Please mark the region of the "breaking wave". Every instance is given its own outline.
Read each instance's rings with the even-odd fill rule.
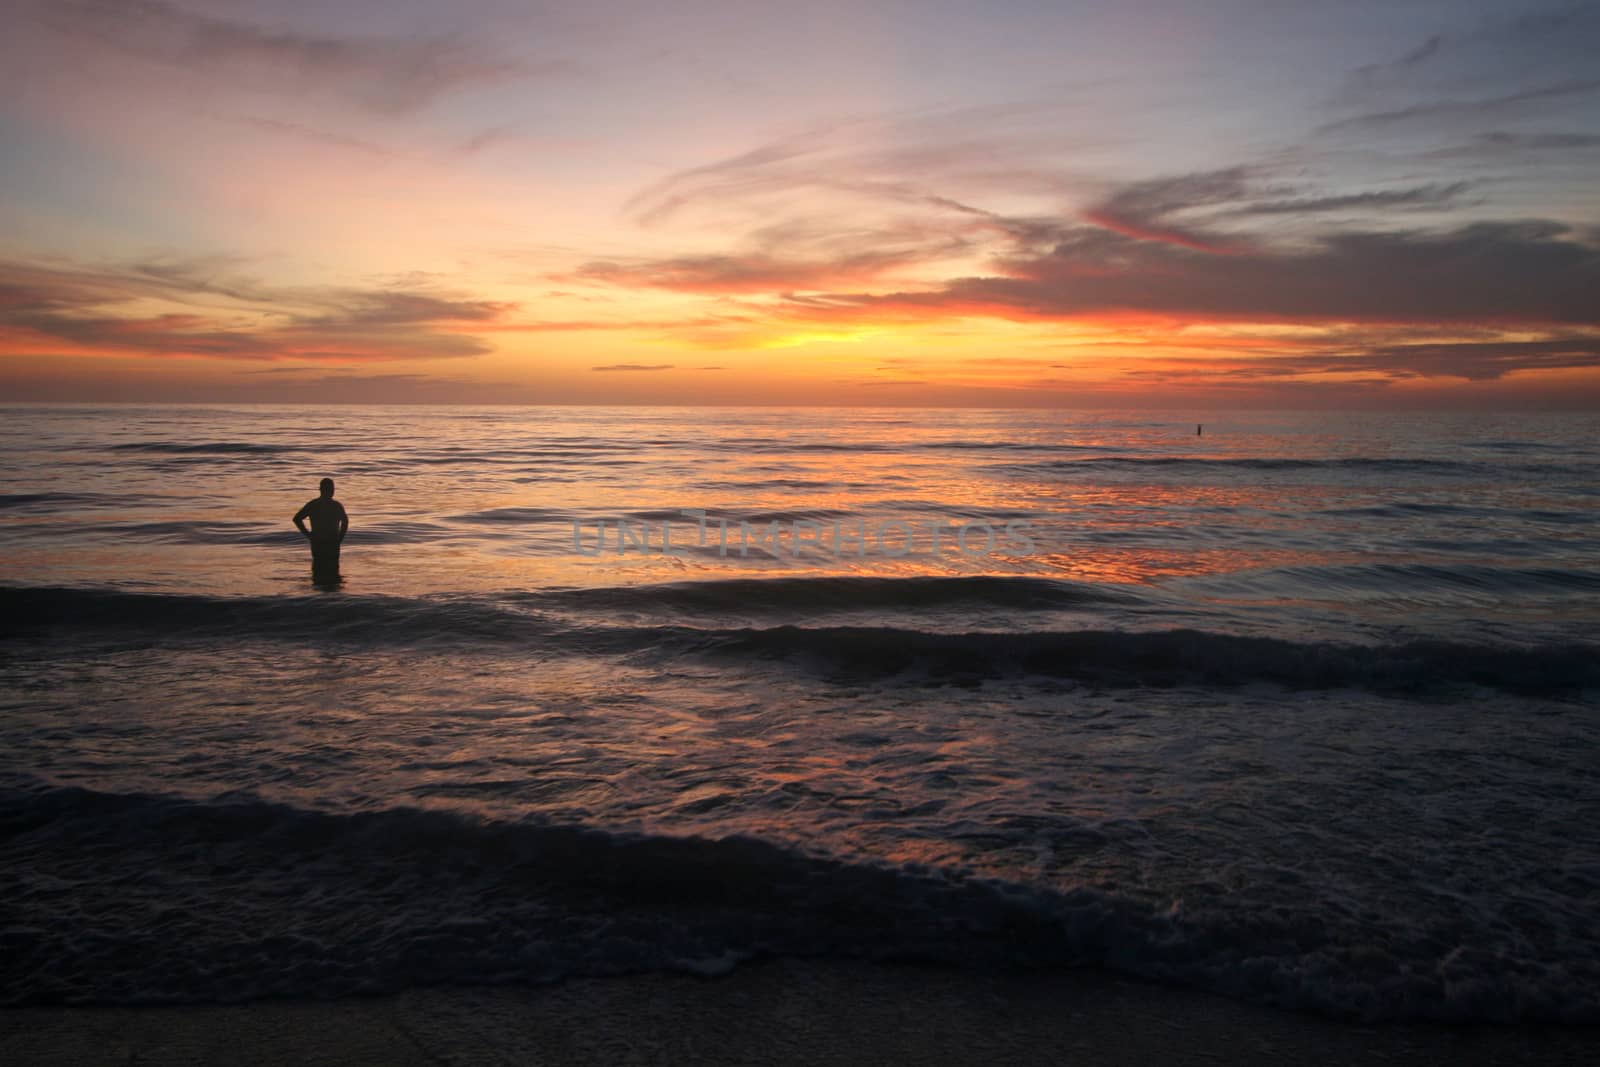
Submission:
[[[1565,933],[1376,916],[1332,918],[1318,886],[1304,886],[1274,906],[1232,910],[1092,887],[1047,888],[965,876],[959,872],[819,856],[748,837],[682,838],[398,808],[343,814],[305,810],[237,794],[200,801],[18,783],[0,791],[0,837],[7,859],[0,881],[12,906],[0,936],[0,1003],[159,1003],[388,992],[418,985],[510,983],[666,969],[712,975],[764,955],[824,956],[1031,968],[1096,966],[1249,999],[1344,1017],[1600,1021],[1600,959],[1575,922]]]

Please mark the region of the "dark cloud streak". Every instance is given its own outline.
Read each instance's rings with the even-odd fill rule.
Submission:
[[[1404,189],[1378,191],[1341,195],[1258,202],[1236,209],[1237,213],[1247,215],[1306,214],[1357,209],[1391,208],[1427,210],[1445,209],[1456,206],[1461,196],[1473,187],[1473,181],[1459,181],[1447,183],[1432,183]]]
[[[1541,370],[1565,370],[1600,367],[1600,334],[1536,341],[1488,341],[1374,345],[1361,351],[1262,356],[1220,365],[1217,358],[1171,360],[1160,370],[1131,370],[1128,377],[1193,375],[1211,380],[1276,383],[1297,377],[1362,374],[1370,385],[1406,380],[1450,378],[1477,382],[1499,380],[1513,373]]]
[[[1084,226],[1071,233],[1047,255],[1012,259],[1003,275],[957,279],[937,290],[879,295],[832,295],[811,307],[812,315],[843,308],[857,314],[875,308],[990,314],[1018,318],[1069,318],[1132,312],[1159,317],[1299,321],[1568,324],[1600,325],[1600,250],[1558,223],[1534,221],[1521,223],[1477,224],[1446,232],[1345,232],[1326,235],[1311,248],[1243,251],[1223,257]]]
[[[1477,119],[1513,111],[1523,104],[1560,98],[1585,96],[1600,91],[1600,79],[1583,79],[1552,84],[1486,97],[1440,100],[1410,105],[1405,107],[1357,115],[1323,124],[1315,132],[1323,134],[1359,129],[1368,129],[1442,118],[1458,118]]]

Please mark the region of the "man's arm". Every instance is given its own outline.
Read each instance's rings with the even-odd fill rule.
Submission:
[[[339,521],[338,540],[342,542],[348,530],[349,522],[347,514],[340,503],[338,517]]]
[[[302,534],[309,539],[311,535],[305,525],[304,520],[308,516],[311,505],[308,501],[293,517],[293,522]]]

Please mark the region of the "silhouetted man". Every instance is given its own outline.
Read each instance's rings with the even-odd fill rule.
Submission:
[[[335,486],[332,478],[323,478],[320,483],[320,496],[309,501],[294,515],[293,522],[311,543],[313,581],[338,579],[340,545],[348,529],[348,518],[344,508],[333,496]],[[306,518],[310,518],[310,530],[305,525]]]

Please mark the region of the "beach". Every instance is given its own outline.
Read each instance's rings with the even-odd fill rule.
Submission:
[[[1194,992],[1089,974],[1001,975],[936,968],[775,959],[714,979],[660,974],[577,980],[530,988],[417,989],[393,996],[332,1001],[274,1001],[232,1006],[10,1009],[0,1013],[0,1060],[18,1067],[108,1067],[132,1064],[380,1064],[395,1067],[484,1064],[1045,1064],[1119,1065],[1205,1063],[1232,1064],[1588,1064],[1600,1053],[1600,1034],[1589,1028],[1364,1024],[1321,1019]]]

